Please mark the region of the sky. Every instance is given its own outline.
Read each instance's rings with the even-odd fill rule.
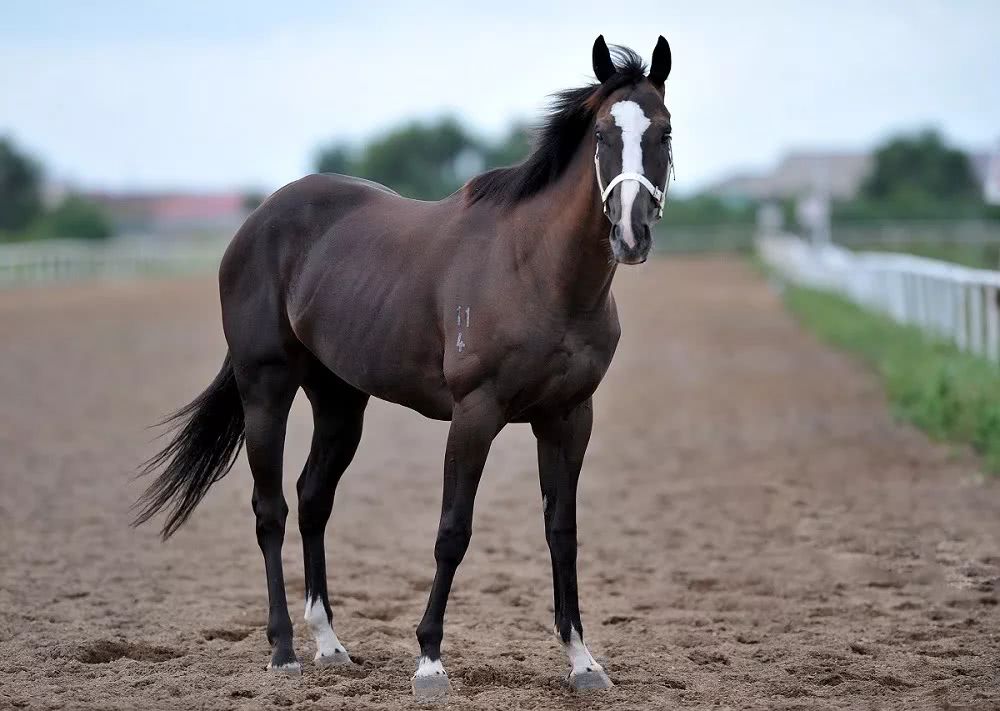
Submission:
[[[1000,2],[969,0],[784,0],[626,3],[505,0],[486,4],[432,0],[411,3],[389,2],[210,0],[4,0],[0,20],[0,131],[37,156],[52,179],[94,189],[273,189],[310,171],[317,147],[332,140],[361,141],[405,120],[455,114],[484,136],[499,136],[512,120],[536,120],[551,93],[591,79],[590,50],[596,34],[639,51],[648,60],[659,33],[670,40],[674,69],[667,82],[666,103],[672,114],[679,191],[691,191],[739,170],[767,168],[792,149],[868,149],[893,133],[935,125],[954,143],[969,150],[995,147],[1000,138]]]

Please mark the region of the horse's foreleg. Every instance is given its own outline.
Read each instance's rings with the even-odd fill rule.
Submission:
[[[569,682],[577,690],[610,687],[611,683],[603,669],[593,658],[583,640],[583,631],[578,600],[576,561],[577,557],[576,496],[580,471],[592,429],[592,406],[589,400],[569,412],[533,421],[532,426],[537,438],[540,480],[542,492],[546,537],[552,559],[556,632],[565,648],[571,665]]]
[[[334,631],[332,614],[327,587],[324,534],[332,510],[336,488],[341,477],[353,458],[361,437],[364,408],[369,398],[359,393],[307,385],[305,389],[313,406],[314,430],[310,454],[297,484],[299,526],[302,538],[305,570],[305,618],[317,643],[315,662],[322,665],[350,663],[350,657]]]
[[[425,612],[416,632],[421,654],[413,682],[413,692],[419,696],[446,693],[448,688],[447,676],[441,661],[440,649],[443,636],[443,619],[454,575],[467,550],[471,536],[474,500],[483,469],[492,441],[503,425],[500,408],[493,397],[481,391],[476,391],[455,404],[445,455],[442,511],[435,548],[436,572]]]

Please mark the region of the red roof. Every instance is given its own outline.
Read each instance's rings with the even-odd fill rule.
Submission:
[[[169,222],[181,222],[235,218],[245,214],[242,194],[234,192],[224,193],[94,193],[87,196],[101,205],[115,216],[128,219],[140,219],[158,223]]]

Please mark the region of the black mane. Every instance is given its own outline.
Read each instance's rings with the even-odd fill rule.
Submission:
[[[612,93],[625,86],[634,85],[645,79],[646,67],[639,55],[631,49],[613,45],[612,50],[616,73],[604,82],[567,90],[554,94],[549,112],[544,122],[538,127],[535,149],[522,163],[513,166],[495,169],[473,178],[467,184],[465,189],[470,204],[484,199],[506,207],[527,199],[558,179],[566,168],[584,137],[600,106]]]

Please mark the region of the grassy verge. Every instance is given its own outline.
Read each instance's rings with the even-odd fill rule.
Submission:
[[[830,344],[856,353],[873,366],[882,377],[896,416],[920,427],[936,439],[971,445],[983,457],[986,470],[1000,474],[1000,368],[984,360],[963,354],[947,344],[929,339],[916,329],[899,325],[888,319],[862,309],[835,295],[790,285],[785,294],[786,304],[801,322]]]

